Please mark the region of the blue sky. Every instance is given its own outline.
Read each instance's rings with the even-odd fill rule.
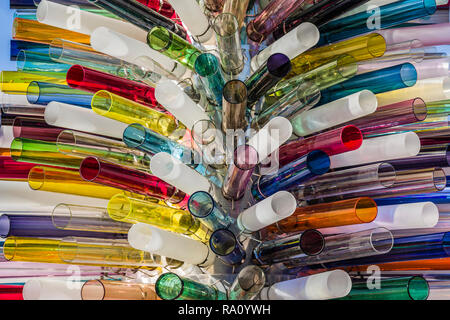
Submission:
[[[0,0],[0,70],[16,70],[16,64],[10,61],[10,48],[11,30],[13,18],[13,11],[9,9],[9,0]]]

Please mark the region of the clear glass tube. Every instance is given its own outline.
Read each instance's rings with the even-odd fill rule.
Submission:
[[[219,130],[217,128],[213,121],[209,120],[201,120],[196,122],[191,132],[192,139],[201,151],[202,155],[202,163],[216,168],[224,168],[226,164],[226,152],[225,150],[223,133]]]
[[[26,93],[28,87],[31,82],[36,81],[53,83],[66,85],[66,79],[59,79],[55,78],[49,73],[43,73],[39,74],[35,73],[27,73],[15,71],[1,71],[0,76],[0,89],[3,93],[18,94],[22,95]]]
[[[217,106],[222,104],[222,92],[225,85],[225,81],[222,73],[218,59],[213,54],[209,53],[201,53],[197,58],[194,65],[195,72],[199,75],[209,99],[214,102]]]
[[[214,286],[209,285],[197,282],[187,278],[181,277],[173,273],[165,273],[160,276],[156,282],[155,286],[157,295],[164,300],[226,300],[226,294],[220,291]]]
[[[229,13],[235,16],[238,22],[239,29],[243,25],[247,10],[250,3],[250,0],[225,0],[224,2],[224,6],[222,12],[225,13]]]
[[[218,257],[222,262],[228,265],[234,266],[241,265],[244,261],[246,257],[246,253],[240,242],[238,240],[233,232],[228,229],[216,229],[211,235],[209,240],[209,244],[211,249]]]
[[[222,13],[217,15],[213,22],[212,26],[216,34],[218,50],[219,50],[222,70],[229,75],[237,75],[241,73],[244,67],[244,57],[242,51],[240,37],[240,25],[238,19],[232,13]]]
[[[8,115],[26,116],[43,118],[45,110],[45,106],[37,105],[3,105],[1,108],[2,113]]]
[[[199,191],[192,194],[189,199],[187,207],[189,211],[193,216],[199,220],[211,230],[213,231],[221,228],[225,228],[229,227],[233,222],[234,224],[234,219],[225,212],[217,203],[209,193],[203,191]]]
[[[67,71],[70,67],[70,65],[56,62],[51,59],[48,54],[44,54],[31,51],[21,50],[17,56],[16,60],[17,70],[21,72],[33,73],[34,72],[38,73],[42,72],[49,73],[55,78],[64,79],[66,75]]]
[[[232,80],[227,82],[223,88],[222,97],[222,131],[231,130],[235,130],[244,129],[247,124],[246,114],[247,106],[247,88],[244,82],[237,80]]]
[[[82,300],[159,300],[156,294],[155,285],[146,283],[136,283],[120,281],[102,280],[89,280],[84,283],[81,289],[81,296]]]
[[[399,43],[415,39],[421,42],[425,46],[433,46],[444,45],[448,43],[448,35],[447,30],[450,30],[450,25],[447,23],[440,24],[430,24],[426,25],[416,26],[397,28],[391,28],[383,30],[377,30],[386,40],[387,44],[392,44]]]
[[[31,81],[27,87],[26,92],[26,96],[29,103],[41,105],[46,105],[52,102],[68,103],[68,104],[80,106],[81,107],[90,108],[93,95],[89,93],[79,90],[70,88],[69,86],[56,84],[37,81]]]
[[[266,281],[266,277],[263,270],[259,266],[249,265],[242,269],[238,274],[232,284],[229,290],[228,295],[228,300],[253,300],[257,296],[264,286]]]

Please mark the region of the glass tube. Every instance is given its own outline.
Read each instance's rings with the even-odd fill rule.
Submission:
[[[423,46],[434,46],[443,45],[447,44],[448,40],[447,35],[447,31],[450,26],[446,23],[441,24],[430,24],[426,25],[387,29],[385,30],[377,30],[386,40],[388,44],[392,44],[399,43],[415,39],[421,42]]]
[[[230,13],[220,13],[214,20],[212,26],[216,34],[218,48],[220,55],[220,59],[222,70],[229,75],[237,75],[241,73],[244,67],[244,58],[241,47],[240,34],[240,24],[236,16]]]
[[[187,206],[189,211],[194,217],[198,219],[212,231],[222,228],[226,228],[230,226],[235,220],[230,216],[220,207],[209,193],[203,191],[199,191],[192,194],[189,199]]]
[[[225,85],[225,81],[223,76],[221,70],[218,59],[213,54],[209,53],[201,53],[197,58],[194,65],[195,72],[199,75],[208,96],[216,105],[221,105],[222,101],[222,92]]]
[[[123,194],[122,190],[106,186],[100,186],[94,183],[84,181],[80,176],[80,174],[76,171],[66,170],[62,169],[38,166],[34,166],[30,171],[28,178],[28,184],[32,190],[36,190],[71,194],[104,199],[108,199],[117,194]]]
[[[50,44],[56,38],[60,38],[71,41],[79,43],[88,44],[90,43],[90,36],[76,32],[55,27],[32,20],[20,18],[14,18],[13,24],[12,35],[13,39],[18,40],[34,42],[46,44]]]
[[[63,130],[58,136],[56,142],[57,148],[60,153],[81,158],[92,156],[98,157],[99,159],[135,169],[145,171],[149,171],[150,160],[150,156],[142,152],[129,148],[122,142],[107,138],[80,132],[68,130]]]
[[[20,162],[14,161],[11,157],[7,156],[0,156],[0,180],[12,180],[27,181],[29,172],[35,165],[35,164]]]
[[[34,139],[38,140],[45,141],[55,142],[58,136],[63,129],[61,128],[49,125],[42,119],[22,117],[16,117],[14,120],[12,127],[13,127],[13,134],[15,138],[19,138]]]
[[[172,203],[178,203],[182,201],[186,198],[186,194],[180,191],[156,177],[140,171],[133,170],[110,163],[101,161],[94,157],[87,157],[80,163],[80,175],[85,181],[94,182],[94,184],[100,184],[143,195],[159,199],[168,201]]]
[[[33,163],[45,165],[65,167],[66,168],[78,168],[82,160],[79,158],[59,153],[55,142],[50,142],[30,139],[22,138],[15,138],[12,142],[10,147],[12,159],[16,161]]]
[[[2,105],[1,110],[4,115],[21,116],[26,116],[40,118],[44,118],[45,106],[36,105],[32,105],[30,104],[28,105]]]
[[[250,39],[254,41],[259,43],[266,39],[269,34],[274,31],[277,26],[286,18],[303,4],[304,0],[296,1],[289,1],[278,0],[274,1],[271,1],[269,5],[254,18],[247,26],[247,34]]]
[[[242,269],[238,274],[232,284],[228,292],[228,300],[253,300],[257,296],[264,286],[266,281],[266,277],[263,270],[259,266],[249,265]]]
[[[10,43],[10,61],[14,61],[18,54],[21,50],[26,50],[45,54],[48,53],[48,45],[44,44],[26,41],[16,40],[11,40]]]
[[[363,136],[359,128],[353,125],[348,125],[311,136],[307,138],[302,138],[288,142],[280,147],[278,152],[279,154],[279,158],[278,160],[281,167],[314,150],[322,150],[330,156],[355,150],[359,148],[363,141]]]
[[[226,294],[220,291],[214,286],[209,285],[197,282],[187,278],[181,277],[173,273],[163,273],[157,280],[155,286],[157,295],[164,300],[226,300]]]
[[[433,0],[407,0],[400,2],[396,2],[379,7],[377,13],[379,16],[379,24],[377,29],[385,29],[415,19],[432,15],[436,10],[436,2]],[[321,27],[321,37],[323,43],[330,43],[334,42],[368,32],[374,28],[376,23],[373,19],[374,9],[373,9],[330,22]]]
[[[147,107],[146,106],[107,91],[102,90],[95,93],[92,99],[92,109],[98,114],[120,122],[129,124],[138,123],[156,132],[165,136],[169,136],[171,134],[177,129],[178,125],[174,117]]]
[[[17,62],[17,70],[23,72],[35,73],[45,72],[51,73],[54,78],[64,79],[66,75],[67,71],[70,67],[70,65],[56,62],[51,59],[48,54],[44,54],[31,51],[22,50],[19,53],[16,60]]]
[[[48,82],[52,83],[61,84],[66,84],[65,79],[59,79],[55,78],[49,73],[44,74],[17,72],[19,71],[1,71],[1,78],[0,89],[3,93],[20,94],[25,94],[30,83],[34,81]]]
[[[70,88],[69,86],[57,84],[43,82],[37,81],[31,81],[26,90],[26,95],[29,103],[41,105],[46,105],[53,101],[63,103],[67,103],[72,105],[76,105],[81,107],[90,108],[93,95],[89,93],[79,90]]]
[[[71,236],[75,236],[97,238],[126,239],[126,235],[124,234],[110,233],[82,230],[66,230],[60,229],[54,226],[51,216],[37,216],[4,214],[0,216],[0,235],[4,238],[12,236],[21,237],[32,237],[55,238],[62,238]]]
[[[269,175],[261,176],[252,186],[252,194],[255,199],[261,200],[274,194],[278,191],[287,190],[302,184],[316,176],[326,173],[329,169],[330,164],[329,157],[325,152],[318,150],[314,150],[307,155],[302,157],[291,163],[279,169],[277,173]]]
[[[417,270],[419,272],[426,270],[448,270],[450,262],[450,258],[437,258],[435,259],[407,260],[398,262],[378,263],[377,265],[381,271],[413,271]],[[366,271],[368,266],[362,265],[360,266],[355,266],[347,267],[344,269],[351,271]]]
[[[222,131],[231,130],[235,130],[244,129],[247,124],[246,116],[247,102],[247,88],[245,83],[239,80],[232,80],[227,82],[223,88],[222,97]]]
[[[105,90],[122,97],[145,105],[158,110],[163,110],[156,100],[153,87],[137,82],[125,79],[109,74],[78,65],[74,65],[67,71],[67,83],[72,88],[94,93],[95,93],[101,90]]]
[[[23,289],[23,285],[0,285],[0,300],[23,300],[23,295],[22,293]]]
[[[208,165],[215,168],[222,169],[226,166],[226,152],[225,150],[223,133],[217,129],[213,121],[209,120],[201,120],[196,122],[191,132],[192,139],[201,151],[202,155],[202,160],[201,160],[204,165]]]
[[[320,254],[325,247],[325,241],[323,235],[317,230],[310,229],[305,231],[302,233],[274,240],[266,241],[259,244],[253,251],[253,262],[263,265],[268,265],[297,259],[300,260],[307,256],[314,256]]]
[[[286,55],[279,53],[275,53],[269,57],[265,64],[264,64],[249,77],[245,82],[248,92],[248,107],[250,108],[254,104],[272,88],[291,71],[291,62]]]
[[[222,12],[225,13],[229,13],[235,16],[238,22],[238,28],[242,27],[243,23],[246,16],[247,9],[249,6],[250,0],[225,0],[224,2],[224,6]]]
[[[377,217],[377,204],[371,198],[365,197],[357,198],[333,202],[329,203],[298,207],[293,214],[261,230],[261,234],[265,235],[269,237],[277,235],[287,234],[300,231],[304,231],[313,228],[318,229],[338,226],[364,224],[371,222]]]
[[[202,52],[191,44],[185,40],[164,27],[156,26],[149,31],[147,39],[147,43],[152,49],[157,51],[172,59],[185,66],[191,70],[194,70],[195,61]]]
[[[155,285],[146,283],[136,283],[120,281],[102,280],[89,280],[84,283],[81,289],[81,299],[84,300],[159,300],[155,290]]]
[[[433,167],[446,167],[450,166],[450,148],[446,145],[433,145],[429,146],[422,146],[421,150],[417,156],[394,160],[388,161],[393,165],[395,169],[399,170],[408,169],[423,169]]]
[[[227,229],[216,229],[211,235],[209,242],[211,250],[217,255],[222,262],[228,265],[235,266],[239,265],[243,263],[246,257],[246,253],[242,246],[236,237],[234,233]]]
[[[354,283],[352,285],[352,289],[346,297],[340,298],[340,300],[427,300],[429,293],[429,285],[425,279],[421,276],[412,276],[412,277],[381,279],[379,288],[369,288],[366,282],[367,281]]]
[[[106,208],[60,203],[54,207],[51,213],[52,224],[58,229],[68,231],[80,231],[84,232],[87,231],[99,233],[104,233],[121,234],[126,235],[131,225],[127,223],[112,220],[109,216]]]

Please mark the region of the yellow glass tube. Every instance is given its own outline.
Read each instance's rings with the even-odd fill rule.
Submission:
[[[36,73],[28,73],[16,71],[2,71],[0,77],[0,91],[11,94],[26,94],[29,84],[34,81],[44,82],[51,83],[67,85],[66,79],[57,79],[52,76],[50,71],[48,74]]]
[[[352,56],[357,61],[362,61],[380,57],[383,56],[386,50],[386,40],[379,34],[373,33],[370,34],[343,41],[325,46],[310,50],[302,54],[291,60],[292,68],[291,72],[285,78],[289,78],[312,70],[329,61],[330,61],[338,56],[345,54]]]
[[[122,97],[104,90],[100,90],[92,97],[92,110],[98,114],[121,122],[129,124],[138,123],[153,131],[165,136],[170,136],[177,128],[177,122],[174,117],[168,115],[154,110],[148,107]]]
[[[54,39],[62,39],[70,41],[90,45],[90,36],[76,32],[63,29],[40,23],[39,21],[20,18],[15,18],[13,24],[12,31],[12,35],[13,39],[47,44],[51,44]]]
[[[209,239],[210,231],[187,211],[173,208],[155,203],[133,198],[119,194],[112,197],[108,203],[107,208],[108,214],[113,220],[131,223],[144,223],[158,227],[167,230],[188,235],[197,240],[205,241]]]
[[[117,194],[123,194],[125,191],[118,189],[97,184],[83,180],[78,171],[74,171],[54,168],[39,166],[35,166],[30,170],[28,178],[28,183],[32,190],[36,190],[53,192],[92,197],[97,198],[108,199]]]
[[[52,263],[56,263],[61,264],[65,262],[61,259],[58,253],[59,240],[22,237],[13,237],[7,237],[4,243],[3,252],[5,259],[12,261],[25,261],[29,262]]]

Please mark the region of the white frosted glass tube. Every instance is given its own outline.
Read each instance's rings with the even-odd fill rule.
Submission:
[[[137,223],[131,227],[128,233],[128,242],[133,248],[144,251],[185,262],[189,264],[198,265],[207,265],[211,264],[215,256],[211,254],[208,246],[201,242],[183,236],[178,234],[167,231],[142,223]]]
[[[320,37],[320,33],[317,27],[313,24],[308,22],[304,22],[273,43],[251,59],[251,64],[252,70],[256,70],[267,61],[272,54],[278,53],[282,53],[289,57],[292,60],[300,54],[311,48],[317,44]]]
[[[387,105],[396,103],[412,99],[419,97],[426,102],[445,100],[450,99],[450,77],[437,77],[432,79],[419,80],[414,86],[397,90],[379,94],[376,95],[379,105]]]
[[[379,206],[377,216],[372,222],[360,224],[318,229],[324,235],[344,233],[351,233],[375,228],[380,227],[384,227],[390,230],[412,229],[433,228],[438,223],[439,217],[439,211],[436,205],[431,202],[423,202],[419,203],[413,203],[384,206]]]
[[[8,94],[1,92],[0,93],[0,105],[15,105],[34,106],[28,102],[27,95],[17,94]]]
[[[428,46],[447,45],[450,41],[450,23],[442,23],[440,24],[434,24],[410,27],[401,28],[397,28],[378,30],[375,32],[383,36],[386,41],[386,44],[389,45],[410,41],[412,39],[419,40],[423,46]]]
[[[30,279],[24,284],[23,291],[23,296],[24,300],[81,300],[81,288],[85,282],[79,282],[63,280],[47,279]]]
[[[194,0],[167,0],[172,6],[181,19],[183,23],[189,31],[195,38],[195,40],[201,43],[205,43],[212,38],[214,34],[204,13],[202,9],[198,3]]]
[[[332,156],[329,158],[331,163],[330,168],[336,168],[361,165],[371,163],[404,158],[415,156],[419,153],[421,145],[420,140],[417,134],[413,132],[405,132],[407,133],[394,134],[368,139],[364,139],[359,149]]]
[[[94,30],[90,39],[92,48],[97,51],[139,66],[148,69],[157,73],[161,73],[157,66],[152,62],[156,61],[166,72],[172,73],[176,77],[180,77],[184,75],[186,71],[185,67],[177,63],[173,60],[154,50],[149,47],[146,42],[139,41],[123,33],[119,30],[114,30],[107,27],[99,27]]]
[[[159,103],[163,106],[189,129],[192,130],[195,123],[201,120],[209,120],[209,118],[205,111],[192,100],[175,82],[168,80],[162,80],[155,86],[155,97]]]
[[[327,129],[332,127],[364,116],[375,112],[378,106],[377,98],[374,93],[368,90],[364,90],[310,110],[304,112],[292,119],[292,123],[294,131],[297,136],[304,136]]]
[[[52,192],[33,190],[29,187],[28,182],[24,181],[0,181],[0,210],[5,211],[23,211],[41,209],[51,213],[55,206],[61,203],[66,203],[90,206],[101,207],[107,208],[108,200],[88,197],[65,194]]]
[[[291,137],[293,130],[292,126],[289,120],[283,117],[275,117],[269,121],[266,125],[253,136],[249,140],[247,144],[254,148],[258,153],[258,161],[260,162],[276,150]]]
[[[59,127],[88,132],[94,134],[102,135],[122,139],[124,130],[126,129],[128,125],[96,114],[92,109],[84,108],[77,106],[56,102],[50,102],[45,109],[44,118],[47,124]]]
[[[198,191],[202,191],[209,192],[211,188],[211,184],[209,183],[208,179],[203,176],[202,175],[168,153],[164,152],[160,152],[153,156],[150,163],[150,169],[152,174],[189,195],[191,195]]]
[[[88,35],[90,36],[95,29],[99,27],[106,26],[110,29],[118,31],[144,43],[147,41],[147,32],[134,25],[122,20],[112,18],[89,12],[75,7],[62,5],[57,3],[44,0],[42,0],[36,10],[36,14],[37,20],[41,23],[68,30]]]
[[[297,206],[297,202],[294,196],[290,193],[286,191],[280,191],[256,204],[242,212],[238,217],[237,220],[238,227],[245,232],[254,232],[263,229],[263,228],[279,221],[293,214]]]
[[[1,126],[0,129],[0,148],[10,148],[11,144],[14,139],[13,128],[12,126]]]
[[[305,277],[298,278],[276,283],[269,287],[263,288],[260,294],[261,300],[325,300],[344,297],[349,293],[352,287],[352,282],[348,273],[342,270],[333,270]]]

